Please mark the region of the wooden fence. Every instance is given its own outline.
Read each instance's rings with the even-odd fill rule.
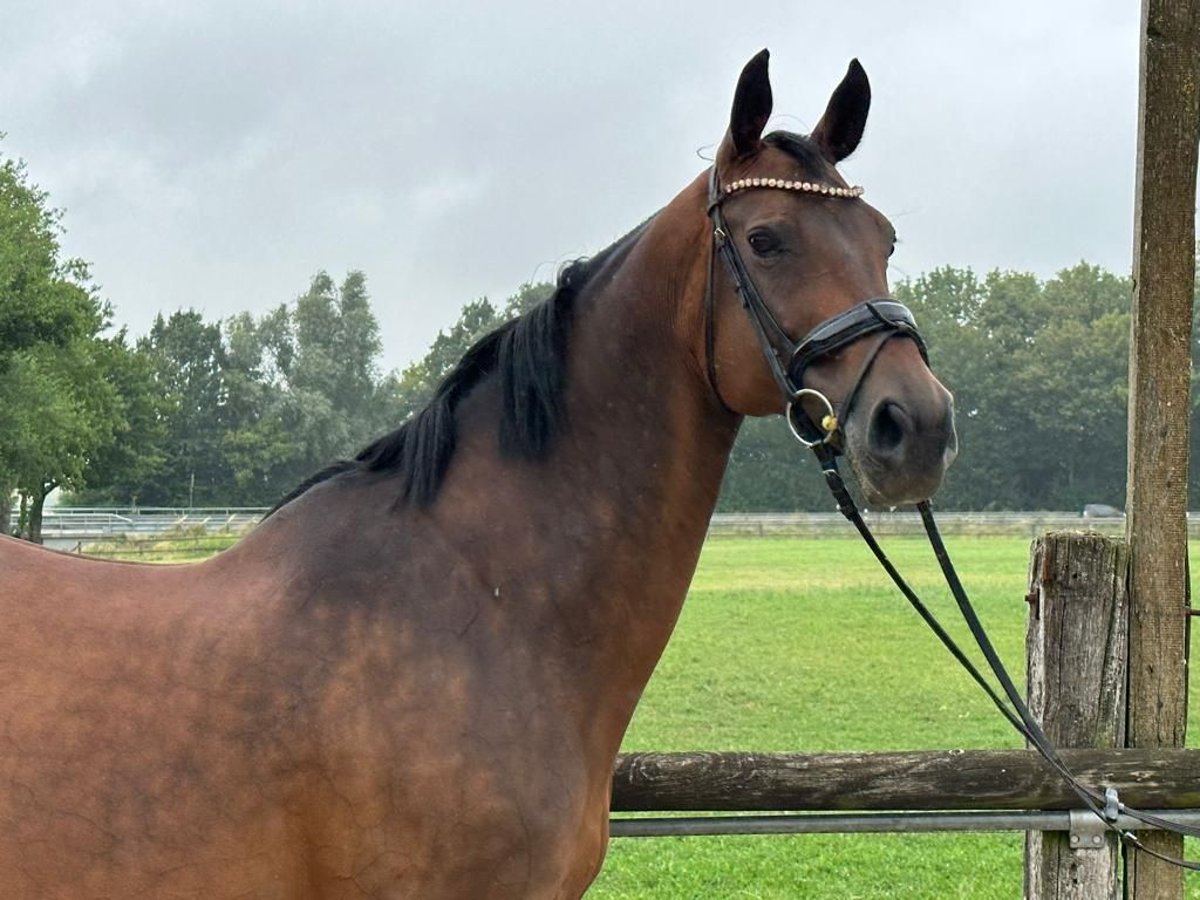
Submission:
[[[706,818],[614,818],[613,836],[734,833],[756,834],[845,831],[1026,830],[1026,895],[1031,898],[1117,898],[1120,890],[1117,839],[1082,805],[1067,783],[1032,750],[960,750],[909,752],[800,754],[762,753],[633,753],[620,756],[615,767],[611,808],[615,812],[704,812]],[[1123,804],[1192,825],[1200,824],[1200,750],[1173,748],[1125,748],[1131,607],[1128,589],[1129,555],[1124,541],[1092,533],[1064,532],[1038,539],[1031,559],[1026,640],[1027,702],[1081,783],[1102,792],[1113,788]],[[1167,896],[1144,878],[1137,897]],[[1124,817],[1119,826],[1137,830],[1140,824]],[[722,812],[738,812],[737,817],[711,817]]]

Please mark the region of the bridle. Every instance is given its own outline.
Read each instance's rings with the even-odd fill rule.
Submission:
[[[717,383],[714,329],[715,303],[714,259],[720,256],[749,317],[770,371],[784,397],[786,421],[799,442],[820,454],[840,452],[841,423],[847,421],[857,395],[878,353],[889,339],[899,336],[913,339],[927,365],[927,349],[908,307],[891,298],[868,299],[818,324],[798,342],[791,339],[771,311],[754,284],[725,223],[721,207],[726,198],[741,191],[756,189],[788,190],[847,199],[860,197],[863,189],[834,187],[811,182],[774,179],[744,179],[721,186],[715,164],[710,170],[707,211],[713,227],[714,246],[707,289],[706,318],[707,368],[711,388],[724,406]],[[870,335],[880,336],[865,357],[854,380],[838,405],[821,392],[803,385],[804,373],[812,363]],[[825,414],[815,423],[801,402],[808,397],[824,408]]]
[[[1111,787],[1102,792],[1082,783],[1070,771],[1017,690],[967,596],[938,531],[929,500],[916,504],[925,530],[944,577],[969,630],[1004,693],[1003,699],[902,577],[869,530],[838,469],[837,456],[843,452],[842,425],[847,420],[860,389],[882,347],[895,336],[913,339],[928,366],[928,351],[908,307],[891,298],[868,299],[820,323],[797,342],[790,338],[757,290],[725,222],[720,206],[732,194],[751,189],[785,190],[850,200],[860,198],[863,189],[766,178],[745,178],[722,186],[715,163],[709,171],[707,212],[713,228],[713,245],[707,289],[705,333],[708,381],[719,403],[730,412],[719,391],[715,358],[715,257],[720,257],[750,319],[767,364],[783,396],[787,422],[797,440],[815,454],[840,512],[850,521],[911,606],[1010,723],[1074,791],[1082,803],[1124,842],[1163,861],[1200,872],[1200,863],[1174,858],[1145,847],[1133,832],[1117,827],[1121,813],[1153,827],[1200,838],[1200,828],[1166,820],[1126,806]],[[815,361],[869,336],[876,336],[847,392],[836,406],[823,392],[803,386],[804,371]],[[819,422],[814,422],[801,402],[808,397],[826,410]]]

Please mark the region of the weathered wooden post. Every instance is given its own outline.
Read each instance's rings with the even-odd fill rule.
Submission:
[[[1131,615],[1127,744],[1132,748],[1182,747],[1185,734],[1188,582],[1186,510],[1187,506],[1191,332],[1194,271],[1197,144],[1200,134],[1200,0],[1143,0],[1134,250],[1134,294],[1131,329],[1127,509],[1127,537],[1131,552]],[[1176,900],[1183,896],[1182,871],[1146,854],[1131,850],[1126,857],[1128,895],[1136,900]],[[1149,831],[1140,838],[1148,848],[1177,858],[1183,854],[1182,837]]]
[[[1060,532],[1046,535],[1035,542],[1030,565],[1030,609],[1026,640],[1028,702],[1052,742],[1059,748],[1118,748],[1124,746],[1126,707],[1125,697],[1128,621],[1127,573],[1129,556],[1124,542],[1095,534]],[[1081,832],[1031,831],[1026,834],[1025,896],[1031,900],[1092,900],[1119,897],[1118,848],[1115,836]],[[1099,820],[1084,819],[1090,827],[1100,825]]]

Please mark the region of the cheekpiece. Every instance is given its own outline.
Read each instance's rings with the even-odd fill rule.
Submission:
[[[722,196],[726,197],[738,191],[755,188],[773,188],[803,192],[832,197],[845,198],[857,198],[863,196],[864,190],[860,185],[846,188],[805,181],[794,181],[772,178],[744,178],[725,184],[722,189]]]

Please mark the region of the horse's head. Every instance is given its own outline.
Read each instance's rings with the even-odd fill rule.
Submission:
[[[710,277],[707,319],[709,378],[722,403],[740,415],[787,413],[799,436],[847,456],[869,501],[890,504],[928,499],[938,487],[957,449],[951,396],[928,368],[924,348],[908,310],[888,298],[886,268],[896,237],[892,225],[844,181],[834,166],[855,150],[863,134],[871,93],[864,70],[854,60],[811,136],[779,132],[762,136],[773,105],[765,50],[748,63],[738,83],[728,132],[717,153],[709,195],[716,258]]]

